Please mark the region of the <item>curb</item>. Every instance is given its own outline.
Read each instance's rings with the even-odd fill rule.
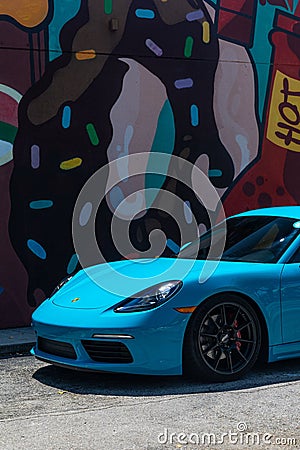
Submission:
[[[0,330],[0,356],[10,355],[20,353],[28,353],[35,344],[35,335],[33,330],[30,326],[25,328],[18,328],[12,329]]]

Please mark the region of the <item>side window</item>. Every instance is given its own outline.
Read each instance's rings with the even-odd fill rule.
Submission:
[[[290,259],[289,263],[300,263],[300,246],[296,251],[292,258]]]

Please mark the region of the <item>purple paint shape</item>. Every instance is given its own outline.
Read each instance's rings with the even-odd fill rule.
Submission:
[[[193,80],[190,78],[185,78],[187,79],[182,79],[176,80],[174,84],[177,89],[181,89],[190,88],[193,86]]]
[[[162,56],[163,52],[163,50],[154,42],[150,39],[146,39],[145,43],[148,48],[155,54],[158,56]]]
[[[31,150],[31,165],[33,169],[35,169],[39,168],[40,164],[40,147],[37,145],[32,145]]]
[[[193,21],[200,20],[204,18],[204,14],[202,10],[200,8],[199,10],[188,13],[186,16],[187,21],[191,22]]]

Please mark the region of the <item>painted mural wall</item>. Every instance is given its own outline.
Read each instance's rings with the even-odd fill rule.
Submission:
[[[293,0],[16,0],[0,0],[0,328],[29,324],[32,311],[48,296],[58,281],[77,270],[79,266],[72,239],[72,218],[75,202],[83,186],[96,171],[121,157],[142,152],[147,156],[139,175],[129,178],[130,168],[120,164],[116,172],[104,171],[105,183],[112,177],[119,180],[98,207],[95,227],[97,242],[106,260],[149,255],[149,235],[155,230],[162,230],[167,240],[165,255],[176,249],[180,241],[180,232],[172,214],[180,216],[188,228],[192,223],[192,214],[197,220],[197,233],[191,225],[190,239],[202,233],[209,224],[207,212],[193,191],[182,183],[181,164],[174,165],[172,176],[154,175],[149,169],[154,151],[178,156],[198,167],[205,173],[221,197],[227,215],[250,209],[275,205],[300,204],[300,186],[298,180],[300,167],[300,2]],[[118,220],[125,230],[128,224],[131,243],[121,254],[111,237],[111,221],[122,205]],[[183,200],[183,211],[175,211],[176,205],[170,201],[168,213],[159,208],[168,192]],[[89,204],[81,214],[82,225],[88,220]],[[151,195],[147,194],[148,187],[156,188]]]

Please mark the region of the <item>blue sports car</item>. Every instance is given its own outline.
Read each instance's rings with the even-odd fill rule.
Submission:
[[[32,321],[37,337],[37,343],[32,352],[39,359],[55,364],[76,369],[137,374],[168,375],[188,374],[203,380],[222,382],[236,379],[244,375],[261,356],[271,362],[300,356],[300,207],[288,206],[251,211],[228,218],[205,233],[197,240],[187,245],[173,258],[129,260],[97,265],[78,272],[70,279],[64,280],[50,297],[34,312]]]

